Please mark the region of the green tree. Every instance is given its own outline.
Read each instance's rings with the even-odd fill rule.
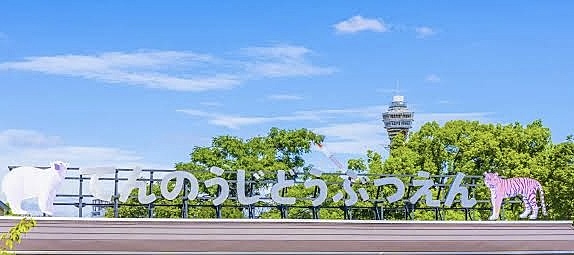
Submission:
[[[454,175],[459,172],[479,179],[474,188],[474,195],[478,200],[488,202],[476,204],[475,209],[485,209],[489,208],[490,192],[481,179],[484,172],[495,171],[505,177],[525,176],[534,178],[543,183],[550,219],[562,219],[571,218],[574,211],[574,150],[573,139],[570,135],[564,143],[552,144],[550,130],[537,120],[524,126],[519,123],[504,124],[486,124],[475,121],[454,120],[441,125],[435,122],[425,123],[417,132],[412,132],[408,138],[399,133],[391,142],[389,158],[385,159],[377,152],[368,150],[366,159],[352,159],[348,161],[348,168],[366,174],[370,177],[369,183],[353,182],[352,186],[355,191],[364,188],[372,200],[357,202],[349,213],[353,219],[372,219],[375,207],[389,208],[402,204],[398,201],[392,205],[385,201],[375,204],[372,199],[381,199],[395,193],[397,189],[390,185],[384,187],[380,190],[372,184],[373,179],[391,175],[398,176],[406,185],[413,182],[412,176],[423,170],[430,173],[436,183],[444,182],[437,175]],[[189,202],[188,216],[196,218],[213,218],[217,209],[224,218],[245,218],[246,207],[239,205],[235,199],[229,199],[224,203],[231,207],[221,208],[210,207],[211,201],[218,193],[215,187],[208,189],[201,183],[215,175],[206,170],[212,166],[218,166],[225,170],[222,177],[230,181],[230,198],[236,198],[235,171],[242,168],[247,172],[246,177],[254,184],[246,187],[247,191],[265,196],[265,200],[254,206],[276,206],[266,210],[260,210],[255,214],[263,218],[281,218],[283,212],[290,218],[312,218],[313,208],[311,202],[317,189],[303,187],[304,180],[315,177],[308,172],[313,166],[305,163],[302,156],[310,151],[312,143],[321,143],[324,137],[305,129],[285,130],[272,128],[267,135],[254,137],[246,140],[231,136],[214,137],[210,147],[195,147],[190,155],[190,161],[177,163],[175,169],[192,172],[200,182],[200,194],[206,195],[205,199],[199,198]],[[325,180],[328,187],[328,197],[318,212],[320,219],[343,219],[344,199],[335,203],[330,197],[342,190],[342,173],[327,173],[318,178]],[[292,176],[287,172],[286,179],[295,179],[295,186],[283,190],[283,196],[297,197],[295,205],[284,207],[274,204],[269,198],[269,191],[277,176],[277,170],[302,169],[298,175]],[[181,208],[165,205],[178,205],[182,203],[181,195],[172,202],[162,198],[156,184],[149,189],[159,198],[155,203],[155,217],[181,217]],[[129,203],[139,205],[132,207],[120,206],[120,217],[147,217],[147,206],[137,204],[135,189]],[[506,200],[502,216],[507,219],[517,219],[523,209],[520,198]],[[416,219],[435,219],[436,211],[415,210],[412,214]],[[442,218],[449,220],[460,220],[465,218],[463,211],[443,211]],[[454,178],[449,178],[443,183],[445,188],[432,190],[434,197],[440,194],[443,201],[448,191],[448,187]],[[390,211],[386,209],[384,213],[386,219],[404,219],[404,211]],[[490,210],[473,210],[473,218],[485,220],[490,214]],[[260,180],[254,181],[253,173],[263,173]],[[425,200],[418,201],[418,206],[424,206]],[[111,209],[107,216],[113,216]],[[207,207],[194,207],[200,204]]]
[[[552,146],[542,155],[534,159],[530,167],[532,175],[537,176],[544,186],[545,198],[549,214],[548,218],[553,220],[574,219],[574,140],[570,137],[565,141]]]
[[[263,172],[262,178],[251,187],[247,187],[248,192],[260,193],[270,188],[270,180],[276,179],[276,172],[280,170],[301,169],[307,172],[313,165],[306,165],[303,155],[310,152],[312,144],[322,142],[324,137],[305,129],[288,130],[276,128],[271,128],[265,136],[258,136],[247,139],[227,135],[214,137],[210,147],[194,147],[190,155],[190,162],[178,162],[175,167],[178,170],[191,172],[199,181],[200,193],[212,197],[217,196],[217,187],[206,188],[202,183],[206,180],[216,176],[207,170],[213,166],[219,167],[225,171],[222,177],[227,180],[236,180],[235,170],[242,169],[246,171],[246,177],[251,179],[254,173]],[[171,201],[162,198],[158,184],[151,188],[158,199],[154,203],[154,217],[181,217],[181,208],[167,205],[182,204],[181,195],[176,199]],[[207,218],[215,217],[215,208],[197,207],[195,205],[212,205],[209,199],[197,199],[189,202],[188,217]],[[121,206],[119,212],[119,217],[147,217],[147,205],[140,205],[135,207]],[[238,207],[227,207],[222,209],[222,217],[229,218],[243,217],[244,210],[235,200],[229,199],[225,203]],[[127,203],[137,205],[137,191],[134,190]],[[230,181],[230,197],[236,197],[236,189],[234,182]],[[106,213],[106,217],[113,217],[113,211],[110,207]]]
[[[551,143],[551,131],[538,120],[524,126],[519,123],[504,124],[483,124],[476,121],[453,120],[445,123],[442,127],[436,122],[425,123],[418,131],[411,133],[407,141],[402,135],[397,135],[391,143],[390,157],[381,163],[380,154],[373,152],[367,152],[367,161],[376,163],[366,164],[358,159],[349,161],[349,165],[368,168],[368,173],[403,174],[414,174],[421,169],[433,175],[463,173],[467,175],[480,176],[485,172],[494,171],[506,177],[532,177],[540,181],[543,185],[549,210],[549,219],[570,219],[574,211],[574,166],[574,147],[571,136],[566,142],[555,145]],[[505,219],[517,219],[523,208],[519,199],[514,198],[517,203],[505,203],[504,214]],[[476,196],[478,200],[490,200],[490,193],[481,180],[477,185]],[[434,212],[419,211],[414,213],[418,219],[434,219]],[[448,211],[445,219],[464,219],[463,212]],[[475,218],[485,219],[490,215],[490,211],[475,211]],[[439,191],[433,189],[434,196]],[[418,203],[424,206],[424,200]],[[411,180],[403,180],[406,184]]]

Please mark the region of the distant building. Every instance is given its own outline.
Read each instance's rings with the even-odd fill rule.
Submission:
[[[399,133],[403,133],[405,137],[407,136],[410,129],[411,129],[414,118],[414,113],[408,109],[405,101],[403,96],[397,95],[393,96],[393,100],[389,106],[387,111],[382,114],[384,125],[389,137],[390,141]]]
[[[105,201],[98,199],[93,199],[92,202],[95,205],[92,205],[92,208],[91,217],[104,217],[105,215],[105,210],[108,206],[112,204],[111,202]]]

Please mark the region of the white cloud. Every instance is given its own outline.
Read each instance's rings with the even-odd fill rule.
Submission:
[[[328,147],[330,152],[335,153],[358,154],[364,154],[368,150],[382,151],[387,143],[387,136],[382,122],[378,121],[364,121],[362,122],[338,123],[312,129],[315,132],[326,136],[325,142]]]
[[[304,47],[297,46],[283,45],[279,45],[272,47],[249,47],[242,49],[244,54],[250,56],[263,59],[271,58],[284,59],[298,59],[311,52],[310,50]]]
[[[33,130],[7,129],[9,130],[0,131],[0,148],[5,147],[12,147],[33,146],[37,146],[41,147],[53,145],[62,143],[60,137],[54,136],[48,136]]]
[[[423,26],[422,27],[418,27],[415,29],[418,38],[425,38],[436,34],[436,33],[432,28]]]
[[[384,32],[388,31],[388,28],[383,21],[381,21],[374,19],[365,18],[359,15],[350,18],[346,20],[340,22],[334,25],[335,30],[339,33],[355,33],[363,31]]]
[[[330,119],[341,116],[349,117],[350,116],[361,118],[367,118],[371,119],[374,118],[378,118],[382,112],[386,110],[388,106],[386,105],[375,105],[371,106],[366,106],[350,108],[334,109],[324,109],[314,110],[298,111],[294,114],[307,114],[316,116],[323,120]]]
[[[216,102],[200,102],[200,105],[213,107],[222,106],[222,103]]]
[[[191,116],[207,118],[209,123],[213,125],[226,127],[232,129],[238,129],[242,126],[261,124],[265,123],[281,121],[313,120],[317,120],[318,117],[312,114],[304,114],[281,116],[244,116],[223,114],[215,113],[211,113],[203,111],[191,109],[176,110]]]
[[[243,49],[243,53],[247,56],[253,58],[253,61],[247,62],[245,64],[247,72],[254,78],[278,77],[299,76],[308,76],[329,74],[335,72],[334,68],[319,67],[308,63],[306,56],[312,52],[308,49],[303,47],[284,45],[280,45],[272,47],[252,47]]]
[[[382,121],[366,120],[359,122],[337,123],[313,129],[314,131],[326,136],[326,143],[332,153],[340,153],[364,155],[368,149],[382,152],[389,143],[388,137]],[[441,125],[450,120],[477,120],[483,122],[489,122],[493,121],[488,117],[493,113],[483,112],[471,112],[467,113],[415,113],[415,118],[411,132],[419,129],[425,122],[436,121]]]
[[[208,123],[233,129],[238,129],[243,126],[255,125],[274,122],[297,121],[305,121],[305,126],[313,126],[312,130],[326,136],[326,145],[332,153],[359,154],[364,154],[367,149],[382,151],[389,142],[384,125],[380,119],[382,112],[386,111],[387,106],[383,105],[370,106],[342,109],[326,109],[302,111],[297,111],[290,114],[275,116],[249,116],[227,115],[196,110],[177,110],[192,116],[206,118]],[[436,121],[440,124],[444,124],[447,120],[477,120],[483,122],[491,122],[490,116],[492,113],[484,112],[441,113],[415,113],[412,131],[418,130],[425,122]]]
[[[238,76],[227,74],[199,75],[195,77],[178,76],[170,74],[166,69],[212,63],[215,59],[210,56],[186,52],[166,51],[144,51],[132,53],[110,52],[92,56],[84,55],[67,55],[40,57],[28,57],[24,61],[0,63],[0,69],[22,70],[39,72],[49,74],[71,76],[102,81],[109,83],[117,83],[139,85],[151,88],[158,88],[181,91],[202,91],[210,89],[220,89],[229,88],[240,83]]]
[[[70,167],[79,168],[102,166],[109,166],[121,168],[131,168],[138,166],[145,168],[168,169],[174,167],[161,164],[156,164],[146,161],[142,156],[135,152],[112,147],[85,146],[69,145],[65,144],[62,138],[57,136],[49,135],[33,130],[25,130],[12,129],[0,131],[0,180],[7,173],[9,166],[49,166],[49,163],[56,160],[61,160],[70,163]],[[78,180],[65,180],[59,190],[58,194],[77,194],[78,190]],[[57,216],[73,216],[77,215],[77,208],[70,206],[61,206],[59,205],[55,207]],[[35,202],[26,200],[23,204],[26,208],[36,213],[38,208]],[[60,198],[56,198],[57,202],[74,201],[74,198]],[[78,176],[79,172],[75,171],[70,171],[68,176]],[[90,194],[86,184],[84,187],[84,194]],[[113,181],[106,181],[108,186],[113,188]],[[5,195],[0,193],[0,199],[4,199]],[[89,213],[88,209],[84,208],[85,215]]]
[[[286,94],[272,94],[274,95],[269,95],[267,98],[271,100],[302,100],[303,98],[302,96]]]
[[[107,165],[112,164],[138,164],[135,162],[141,162],[142,158],[132,151],[127,151],[116,148],[81,146],[53,146],[55,147],[39,148],[21,148],[18,150],[8,150],[10,156],[4,156],[0,157],[3,162],[12,162],[12,164],[20,164],[24,163],[30,165],[48,165],[51,161],[59,159],[71,163],[73,166],[78,167],[82,165],[96,165],[104,163]]]
[[[287,115],[265,116],[244,116],[214,113],[193,109],[181,109],[176,111],[187,114],[191,116],[206,118],[209,124],[226,127],[232,129],[238,129],[243,126],[262,124],[271,122],[294,121],[324,121],[335,118],[341,115],[352,115],[356,117],[364,117],[375,118],[387,107],[383,106],[370,106],[368,107],[364,107],[341,109],[307,110],[309,111],[297,111]]]
[[[425,26],[421,26],[415,27],[406,25],[396,24],[388,24],[381,20],[372,18],[366,18],[360,15],[356,15],[348,19],[335,24],[333,26],[337,34],[352,34],[364,31],[380,32],[387,32],[391,30],[395,31],[404,32],[410,32],[414,30],[417,34],[417,38],[421,38],[421,39],[436,35],[437,31],[431,27]]]
[[[430,74],[426,76],[425,79],[426,82],[437,83],[441,81],[441,79],[438,75],[434,74]]]
[[[227,89],[232,88],[250,79],[279,77],[322,75],[332,73],[334,69],[327,67],[320,67],[309,63],[307,56],[311,51],[303,47],[286,45],[267,47],[256,47],[243,49],[241,54],[229,59],[221,59],[214,56],[184,51],[141,51],[129,53],[123,52],[110,52],[93,55],[65,55],[30,57],[20,61],[0,63],[0,69],[11,70],[19,70],[39,72],[47,74],[77,77],[111,83],[129,84],[153,88],[181,91],[190,91],[194,92],[218,89]]]
[[[139,163],[142,167],[148,167],[148,165],[141,165],[146,163],[143,157],[132,151],[109,147],[87,146],[81,146],[65,144],[62,138],[57,136],[50,136],[34,130],[25,130],[12,129],[8,130],[0,131],[0,161],[1,167],[5,168],[9,165],[41,165],[46,166],[51,162],[55,160],[61,160],[69,162],[72,167],[106,165],[115,165],[118,167],[132,167]],[[150,167],[158,166],[156,165]]]

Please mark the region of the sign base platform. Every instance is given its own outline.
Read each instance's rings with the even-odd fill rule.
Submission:
[[[571,221],[368,221],[342,220],[284,220],[220,219],[92,218],[37,217],[37,226],[25,235],[21,243],[15,247],[18,254],[574,254],[574,229]],[[4,233],[19,221],[22,217],[0,216],[0,231]]]

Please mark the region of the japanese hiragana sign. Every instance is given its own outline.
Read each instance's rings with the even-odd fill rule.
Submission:
[[[187,194],[188,201],[198,198],[201,182],[207,187],[219,186],[218,196],[211,200],[214,206],[223,204],[230,196],[230,183],[222,177],[224,170],[217,167],[211,167],[210,171],[216,177],[200,182],[192,173],[185,171],[174,171],[167,174],[161,179],[160,185],[161,195],[168,200],[173,200],[180,194],[184,187],[184,182],[188,183],[190,188]],[[352,186],[352,182],[359,179],[363,184],[367,184],[368,178],[360,177],[355,173],[348,171],[343,177],[342,189],[330,197],[335,203],[344,199],[345,206],[352,206],[360,200],[365,201],[370,199],[369,195],[365,188],[360,188],[356,191]],[[146,181],[138,181],[142,168],[136,168],[130,175],[126,184],[119,194],[119,201],[126,202],[134,189],[138,189],[138,201],[143,204],[153,203],[157,198],[155,194],[147,194]],[[417,176],[425,179],[413,180],[413,186],[420,188],[407,200],[411,203],[415,203],[424,197],[426,204],[431,207],[441,207],[439,200],[433,199],[431,189],[434,185],[429,173],[424,171],[419,171]],[[477,202],[475,198],[469,198],[468,188],[462,185],[465,174],[457,173],[450,186],[449,191],[444,202],[444,206],[449,207],[453,204],[456,196],[460,194],[460,203],[463,208],[472,208]],[[285,197],[281,195],[281,190],[297,185],[293,179],[287,179],[285,171],[279,170],[270,191],[270,196],[273,202],[283,205],[290,205],[295,204],[298,198],[294,197]],[[111,194],[105,194],[102,190],[101,182],[97,179],[101,176],[114,173],[115,168],[92,168],[88,169],[81,169],[81,174],[91,176],[90,189],[94,198],[106,201],[111,201]],[[252,195],[246,194],[246,171],[237,169],[235,182],[237,195],[236,200],[243,205],[251,205],[263,200],[260,194]],[[396,192],[384,199],[390,203],[404,199],[406,185],[400,178],[392,176],[378,178],[373,180],[372,184],[377,187],[391,185],[396,188]],[[322,178],[311,178],[304,181],[302,185],[306,188],[318,188],[318,195],[311,200],[313,206],[321,206],[329,197],[327,183]],[[320,170],[314,169],[309,172],[314,177],[319,177],[323,174]],[[175,185],[170,191],[168,185],[171,180],[175,180]]]

